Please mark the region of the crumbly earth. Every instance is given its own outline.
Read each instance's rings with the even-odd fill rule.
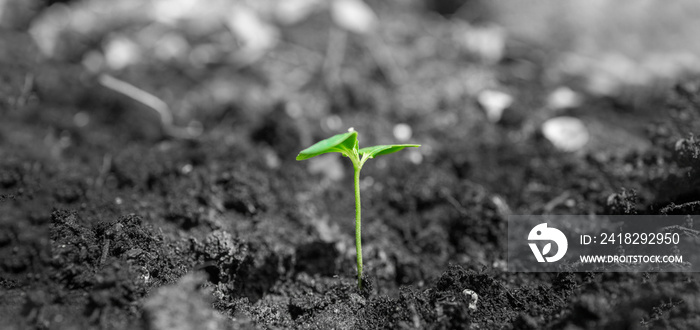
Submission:
[[[694,273],[510,273],[505,270],[506,220],[507,214],[696,214],[700,203],[700,143],[688,134],[700,133],[700,79],[690,78],[660,92],[664,101],[642,102],[592,97],[577,110],[568,110],[599,132],[585,149],[575,153],[559,152],[534,129],[549,115],[540,108],[547,88],[542,68],[547,64],[531,48],[517,50],[500,64],[488,67],[460,57],[446,44],[440,56],[403,58],[414,66],[403,86],[396,86],[355,47],[349,47],[348,63],[361,73],[329,87],[309,86],[301,97],[321,99],[324,111],[296,114],[293,101],[278,95],[273,100],[241,94],[228,105],[200,110],[191,116],[203,125],[203,134],[191,139],[169,136],[149,109],[103,89],[78,66],[22,57],[22,46],[2,55],[0,101],[0,315],[5,329],[381,329],[700,328],[700,278]],[[293,156],[312,142],[335,133],[326,123],[339,121],[359,131],[362,145],[391,142],[393,123],[408,123],[413,129],[412,141],[425,145],[418,153],[404,152],[368,162],[363,171],[363,234],[365,269],[365,288],[359,292],[355,281],[353,199],[351,165],[337,155],[300,163]],[[455,94],[453,78],[482,70],[513,90],[519,101],[498,123],[491,123],[467,95]],[[260,96],[273,87],[259,68],[233,72],[228,78]],[[143,68],[144,84],[187,86],[186,77],[151,73]],[[21,32],[10,32],[1,39],[31,48],[31,41]],[[526,62],[532,76],[525,81],[513,74]],[[393,51],[413,55],[411,39]],[[22,88],[28,75],[35,77],[31,89]],[[632,90],[644,98],[648,91]]]

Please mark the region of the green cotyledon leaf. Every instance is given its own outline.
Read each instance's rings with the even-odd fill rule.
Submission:
[[[361,156],[367,154],[369,158],[374,158],[374,157],[388,154],[392,153],[397,152],[407,147],[420,147],[420,145],[414,144],[398,144],[396,145],[380,145],[368,147],[363,148],[359,150]]]
[[[357,148],[358,143],[356,130],[345,133],[336,135],[318,142],[311,146],[301,151],[295,159],[299,161],[308,159],[323,154],[333,152],[339,152],[347,156],[353,153],[353,149]]]

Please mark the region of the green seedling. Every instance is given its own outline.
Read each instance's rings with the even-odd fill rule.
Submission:
[[[347,133],[339,134],[324,140],[320,141],[308,148],[302,150],[296,158],[299,161],[304,160],[327,153],[338,152],[352,161],[354,172],[355,212],[355,234],[357,261],[358,288],[362,290],[362,269],[363,271],[361,240],[361,210],[360,187],[360,171],[367,160],[376,157],[396,152],[408,147],[420,147],[420,145],[412,144],[380,145],[362,148],[360,150],[356,131],[351,127]]]

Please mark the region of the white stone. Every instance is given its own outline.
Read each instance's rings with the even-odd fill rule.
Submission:
[[[549,108],[557,110],[562,109],[566,109],[578,107],[582,101],[582,97],[576,92],[567,87],[559,87],[550,93],[547,99],[547,104]]]
[[[395,125],[393,129],[393,134],[396,139],[401,142],[407,142],[412,136],[412,128],[408,125],[404,123],[400,123],[400,124]]]
[[[472,290],[468,289],[462,290],[462,294],[466,296],[469,300],[470,299],[469,303],[468,308],[473,311],[477,309],[478,295],[477,293]]]
[[[361,0],[334,0],[331,6],[331,15],[335,23],[342,28],[348,31],[360,34],[366,34],[371,32],[377,23],[378,19],[374,12],[366,3]]]
[[[484,110],[489,121],[493,123],[500,121],[504,110],[511,106],[514,101],[513,97],[507,93],[495,90],[484,90],[478,95],[477,100],[479,104]]]
[[[557,149],[568,152],[571,152],[579,150],[586,145],[590,138],[588,130],[583,122],[577,118],[566,116],[561,116],[559,117],[552,118],[543,123],[542,128],[542,132],[545,138],[551,142]]]

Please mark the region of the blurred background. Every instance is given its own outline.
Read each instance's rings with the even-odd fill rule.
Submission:
[[[26,32],[30,38],[11,39],[6,32],[2,63],[38,68],[38,62],[45,66],[32,73],[31,82],[42,97],[78,103],[98,85],[156,110],[174,135],[196,135],[216,124],[234,109],[265,115],[280,111],[304,125],[320,125],[326,134],[358,125],[347,112],[395,112],[392,124],[395,139],[406,140],[411,138],[410,120],[428,115],[438,122],[450,125],[459,113],[482,111],[490,123],[538,118],[534,125],[592,99],[606,100],[641,113],[653,112],[666,90],[676,80],[700,71],[700,46],[694,40],[700,4],[688,0],[665,4],[649,0],[622,3],[609,1],[408,1],[317,0],[263,1],[215,0],[204,4],[189,0],[51,1],[29,0],[0,0],[0,26],[8,30]],[[19,95],[28,77],[14,77],[6,70],[6,98]],[[566,150],[581,149],[588,139],[584,136],[569,142]],[[562,124],[570,131],[581,130],[578,121],[555,122],[557,130]],[[606,131],[599,123],[591,123],[593,131]],[[305,145],[313,140],[310,136],[301,136]],[[626,122],[627,130],[634,131],[636,126]]]
[[[354,127],[360,133],[361,145],[388,143],[421,143],[424,147],[406,151],[402,159],[413,165],[447,166],[461,179],[472,180],[507,198],[507,204],[528,213],[567,191],[566,187],[541,187],[531,181],[531,171],[544,171],[537,157],[558,152],[578,157],[591,156],[610,167],[609,158],[649,151],[655,145],[667,148],[700,128],[695,112],[685,106],[669,106],[669,98],[696,90],[692,82],[676,95],[671,90],[679,81],[688,81],[700,71],[700,47],[694,40],[700,4],[688,0],[665,4],[646,0],[624,3],[605,1],[412,1],[312,0],[262,1],[218,0],[202,3],[192,0],[50,1],[28,0],[0,0],[0,63],[3,82],[0,92],[3,115],[42,127],[43,119],[51,129],[31,139],[29,133],[6,129],[5,139],[31,151],[43,145],[36,153],[57,155],[84,140],[96,143],[95,149],[118,153],[122,144],[135,141],[192,140],[219,144],[224,148],[247,145],[263,155],[268,169],[278,170],[291,162],[298,151],[323,138]],[[322,157],[303,164],[310,173],[323,175],[326,185],[348,178],[347,168],[338,157]],[[608,177],[605,194],[615,192],[620,183]],[[569,211],[590,212],[591,206],[576,206]],[[379,160],[378,173],[387,168],[387,161]]]

